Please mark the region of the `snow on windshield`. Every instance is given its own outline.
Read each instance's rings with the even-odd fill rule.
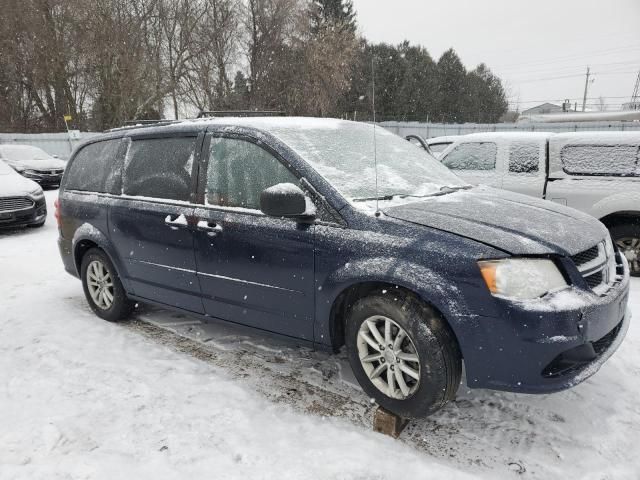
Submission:
[[[288,145],[307,161],[339,191],[349,200],[390,195],[427,195],[439,191],[442,186],[462,186],[466,184],[431,156],[411,143],[380,127],[375,128],[375,148],[374,144],[374,126],[369,124],[338,120],[323,120],[306,124],[302,122],[290,126],[275,122],[269,126],[269,131]],[[375,170],[376,156],[378,169],[378,190],[376,193],[376,179]]]
[[[0,148],[0,153],[3,158],[10,160],[20,161],[29,160],[45,160],[53,158],[39,148],[25,145],[2,145]]]

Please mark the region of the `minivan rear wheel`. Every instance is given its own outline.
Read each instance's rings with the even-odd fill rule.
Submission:
[[[432,308],[411,294],[395,289],[390,293],[375,293],[356,301],[347,314],[345,336],[350,363],[357,379],[365,392],[384,408],[406,418],[424,417],[438,410],[454,397],[460,382],[462,368],[459,350],[452,332],[440,315]]]
[[[625,256],[629,264],[630,270],[630,274],[637,277],[640,276],[640,225],[632,224],[621,224],[619,225],[615,225],[609,229],[612,238],[616,245],[620,249],[621,254]]]
[[[108,321],[114,322],[126,319],[133,311],[135,303],[128,299],[113,264],[105,253],[101,249],[94,248],[87,251],[82,259],[81,270],[81,277],[85,296],[91,308],[97,316]]]

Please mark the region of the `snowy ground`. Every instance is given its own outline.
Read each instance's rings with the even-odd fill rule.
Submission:
[[[136,320],[115,326],[97,319],[86,305],[79,282],[64,272],[57,251],[55,222],[51,217],[43,229],[0,232],[0,478],[48,479],[63,478],[275,478],[279,479],[522,478],[638,479],[640,475],[640,459],[636,452],[640,437],[640,328],[633,321],[627,338],[616,355],[593,378],[567,392],[545,396],[528,396],[460,388],[457,400],[432,418],[411,423],[398,442],[369,431],[373,408],[355,384],[344,356],[330,356],[220,324],[206,325],[191,317],[144,307]],[[631,300],[636,318],[640,318],[640,281],[633,280]],[[51,211],[56,191],[46,192]]]

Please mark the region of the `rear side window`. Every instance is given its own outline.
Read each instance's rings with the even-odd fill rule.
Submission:
[[[116,161],[118,150],[121,140],[115,139],[88,144],[81,149],[74,158],[65,175],[65,188],[75,190],[105,193],[116,193],[120,180],[120,168]]]
[[[125,161],[123,179],[123,195],[140,196],[182,201],[189,201],[192,188],[192,175],[196,137],[174,137],[167,138],[132,140]]]
[[[638,165],[639,149],[639,145],[567,145],[562,148],[561,153],[561,160],[566,173],[578,175],[601,175],[624,176],[640,176],[640,169]]]
[[[298,180],[280,161],[267,151],[254,143],[238,139],[215,137],[211,139],[207,172],[206,197],[206,204],[233,207],[238,207],[256,210],[260,210],[260,194],[264,189],[280,183],[289,183],[298,184]]]
[[[454,148],[441,162],[451,170],[481,170],[483,171],[495,169],[497,152],[497,145],[492,142],[475,142],[471,143],[463,143]]]
[[[538,172],[539,168],[540,154],[540,145],[536,143],[518,142],[513,142],[510,147],[509,166],[509,172],[514,173],[533,173]]]

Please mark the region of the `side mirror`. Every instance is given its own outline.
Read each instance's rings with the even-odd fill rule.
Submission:
[[[262,212],[268,216],[296,218],[297,217],[314,217],[316,212],[314,205],[309,201],[303,191],[297,186],[291,183],[281,183],[265,189],[261,192],[260,201],[260,207]]]

